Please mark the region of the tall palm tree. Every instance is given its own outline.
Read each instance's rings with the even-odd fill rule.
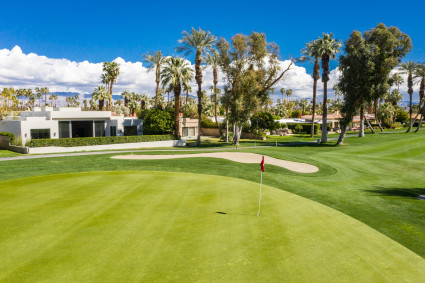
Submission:
[[[105,83],[107,90],[110,94],[108,98],[108,108],[110,109],[112,104],[112,100],[113,86],[116,82],[120,72],[119,64],[115,62],[104,62],[103,65],[103,73],[101,79],[102,77],[102,83]]]
[[[407,74],[408,76],[407,82],[408,86],[409,102],[409,127],[406,133],[410,132],[412,125],[412,106],[413,86],[413,73],[415,70],[417,66],[416,62],[412,61],[408,61],[408,62],[400,64],[399,69],[401,74]]]
[[[220,137],[222,136],[222,132],[220,127],[219,126],[218,118],[217,115],[218,95],[218,91],[217,87],[218,79],[219,59],[219,55],[217,51],[215,50],[214,50],[210,53],[207,53],[205,60],[207,64],[208,65],[212,67],[213,73],[213,85],[214,109],[214,114],[216,122]]]
[[[36,97],[37,97],[39,102],[38,105],[40,108],[41,106],[41,99],[43,96],[42,90],[38,87],[35,88],[36,93]]]
[[[205,31],[200,28],[197,31],[193,26],[190,32],[184,31],[182,33],[182,38],[179,40],[180,46],[175,49],[179,52],[185,52],[185,56],[195,52],[195,76],[196,82],[198,86],[197,94],[198,98],[198,132],[197,145],[200,145],[201,141],[201,133],[200,129],[201,127],[202,105],[202,79],[203,77],[201,65],[202,61],[202,55],[206,53],[210,49],[212,49],[216,41],[216,37],[209,32],[211,31]]]
[[[312,51],[319,56],[321,60],[322,74],[322,81],[324,86],[323,99],[322,122],[322,132],[321,143],[327,142],[327,83],[329,80],[329,76],[330,70],[329,65],[330,59],[336,59],[336,54],[340,52],[341,44],[338,40],[333,38],[333,34],[331,33],[327,34],[323,33],[322,37],[318,37],[318,39],[312,45]]]
[[[284,95],[286,92],[285,93],[285,88],[281,88],[280,90],[282,97],[281,103],[283,104],[284,99]]]
[[[103,111],[105,99],[108,99],[109,97],[109,93],[105,86],[97,86],[93,92],[92,96],[93,100],[98,100],[99,102],[99,110],[102,111]]]
[[[421,118],[415,131],[415,133],[418,132],[421,126],[423,120],[423,116],[425,115],[425,69],[425,63],[421,63],[423,64],[417,64],[417,66],[415,70],[414,71],[414,79],[418,79],[418,83],[420,84],[419,93],[419,103],[418,112],[415,118],[416,119],[419,114],[421,114]]]
[[[148,95],[144,94],[141,94],[140,96],[140,100],[139,98],[141,104],[141,106],[140,104],[142,110],[145,110],[147,107],[149,102],[149,98]]]
[[[131,98],[131,92],[127,90],[125,90],[121,93],[121,97],[124,98],[124,105],[125,107],[129,107],[129,102]]]
[[[158,102],[158,98],[160,90],[159,87],[161,80],[160,73],[161,75],[161,68],[165,62],[166,58],[166,57],[163,56],[161,51],[156,51],[154,54],[150,52],[149,51],[146,55],[142,55],[144,63],[145,61],[148,65],[148,71],[155,70],[156,93],[155,102],[155,107],[157,107]]]
[[[190,92],[191,94],[192,90],[192,89],[190,85],[185,85],[183,86],[183,90],[186,94],[185,105],[185,111],[188,103],[189,95]]]
[[[392,83],[393,82],[397,87],[398,92],[399,90],[400,85],[404,82],[404,81],[403,77],[396,73],[391,76]]]
[[[180,110],[180,96],[182,85],[188,85],[193,77],[193,70],[190,65],[184,58],[172,56],[167,59],[161,72],[161,79],[164,85],[172,85],[174,94],[175,101],[174,105],[175,109],[175,135],[180,138],[180,122],[179,118]],[[200,128],[197,130],[200,131]]]

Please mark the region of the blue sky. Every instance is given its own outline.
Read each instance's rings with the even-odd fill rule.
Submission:
[[[412,37],[414,48],[405,60],[425,62],[425,23],[424,19],[425,1],[323,1],[221,1],[195,1],[189,0],[171,1],[8,1],[1,4],[2,12],[0,19],[0,87],[50,87],[51,91],[89,94],[100,82],[101,62],[116,60],[121,64],[121,74],[114,89],[115,96],[125,89],[153,96],[155,86],[152,72],[148,72],[141,62],[141,55],[151,51],[162,50],[165,55],[172,55],[183,30],[200,27],[228,39],[236,33],[265,32],[269,41],[275,41],[280,47],[282,61],[298,56],[305,43],[315,39],[324,32],[333,32],[338,39],[344,41],[353,30],[366,31],[382,22],[388,26],[396,26]],[[280,98],[279,91],[281,87],[293,89],[293,98],[311,98],[312,86],[311,72],[312,66],[307,63],[294,67],[276,87],[275,99]],[[208,89],[212,82],[212,72],[206,68],[204,76],[204,88]],[[339,80],[335,69],[331,74],[329,85],[332,98],[331,86]],[[400,90],[407,97],[406,89],[404,85]],[[337,61],[331,63],[332,70],[337,67]],[[419,97],[415,89],[414,102]],[[321,97],[320,83],[317,96]]]
[[[193,26],[209,30],[218,35],[228,38],[237,33],[248,33],[252,31],[261,31],[266,33],[270,41],[274,41],[280,45],[282,58],[296,57],[304,44],[325,32],[332,32],[341,40],[345,40],[354,29],[363,31],[375,26],[379,22],[397,26],[412,37],[414,48],[405,60],[425,61],[425,40],[424,1],[293,1],[223,1],[9,1],[2,4],[2,15],[0,19],[0,47],[9,49],[18,44],[26,54],[32,52],[52,58],[66,58],[70,60],[97,62],[110,61],[120,56],[127,61],[140,61],[140,55],[149,51],[162,50],[167,54],[172,54],[182,31]]]

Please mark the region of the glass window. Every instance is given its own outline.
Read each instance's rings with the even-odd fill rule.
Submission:
[[[50,129],[31,129],[30,131],[31,135],[31,139],[49,139],[50,137]]]
[[[95,137],[100,137],[105,136],[105,125],[104,121],[94,121],[95,125]]]
[[[189,132],[188,136],[195,136],[195,128],[194,127],[190,127],[189,129],[188,127],[188,134]]]
[[[137,126],[124,126],[124,136],[136,136],[137,134]]]
[[[70,138],[70,128],[69,126],[70,122],[68,121],[59,121],[59,138]]]
[[[188,137],[188,127],[183,127],[182,131],[182,135],[186,137],[187,135]]]
[[[116,136],[116,126],[110,126],[110,136]]]

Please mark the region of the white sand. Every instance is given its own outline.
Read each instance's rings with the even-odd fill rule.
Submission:
[[[239,152],[214,152],[212,153],[181,154],[175,155],[124,155],[114,156],[111,158],[120,159],[145,160],[172,159],[177,158],[209,157],[212,158],[220,158],[242,163],[256,163],[260,164],[263,155],[251,153]],[[320,170],[315,166],[303,163],[289,161],[273,158],[274,157],[265,156],[265,166],[269,164],[281,167],[295,172],[304,173],[314,173]]]

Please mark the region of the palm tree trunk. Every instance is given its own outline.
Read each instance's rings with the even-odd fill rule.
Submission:
[[[412,127],[412,100],[412,93],[409,93],[409,127],[407,131],[405,132],[408,133],[409,133]]]
[[[316,101],[317,83],[317,79],[314,79],[313,90],[313,103],[312,116],[311,133],[311,137],[315,136],[314,135],[315,116],[316,108]]]
[[[372,133],[373,134],[375,134],[375,132],[372,126],[366,116],[365,114],[364,117],[364,118],[368,126]]]
[[[175,101],[175,135],[179,140],[181,136],[180,133],[180,104],[179,102],[180,98],[179,87],[176,86],[174,89]]]
[[[228,116],[228,110],[226,107],[226,142],[229,142],[229,131]]]
[[[104,103],[104,99],[100,99],[99,102],[99,111],[103,111]]]
[[[364,137],[364,119],[365,107],[363,103],[360,108],[360,122],[359,135],[357,136],[361,137]]]
[[[199,146],[201,143],[201,127],[202,107],[202,96],[203,98],[202,89],[202,73],[201,64],[202,56],[201,52],[197,49],[195,60],[195,77],[198,87],[197,95],[198,97],[198,130],[197,145]]]
[[[322,125],[322,130],[321,143],[326,143],[327,141],[327,82],[326,80],[322,83],[324,83],[324,94],[323,101]]]

